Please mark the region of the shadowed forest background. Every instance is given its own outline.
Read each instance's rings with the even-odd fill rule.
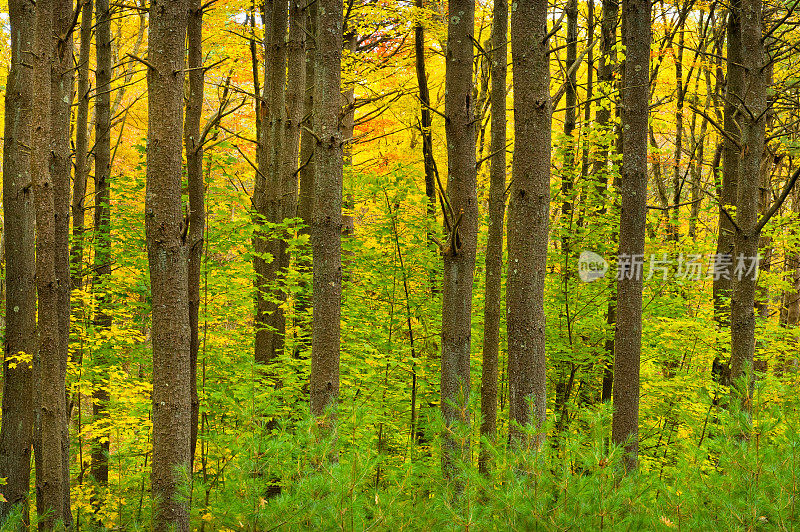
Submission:
[[[2,298],[4,360],[0,463],[0,520],[4,530],[490,530],[643,529],[794,530],[799,522],[800,422],[797,388],[800,309],[800,74],[797,0],[622,0],[526,1],[250,0],[9,0],[1,4],[0,85],[4,92]],[[584,250],[609,262],[606,276],[585,283]]]

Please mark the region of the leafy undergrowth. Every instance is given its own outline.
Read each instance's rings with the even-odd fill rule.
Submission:
[[[723,414],[711,421],[708,435],[700,445],[669,463],[643,459],[636,474],[623,474],[620,448],[608,445],[604,428],[610,425],[608,407],[589,407],[575,425],[581,427],[569,434],[552,435],[539,451],[510,448],[504,444],[490,447],[492,470],[485,478],[472,466],[462,468],[452,483],[443,481],[438,444],[408,447],[402,460],[359,445],[339,445],[338,461],[330,461],[332,441],[317,441],[307,422],[277,429],[261,442],[261,452],[238,461],[230,468],[224,486],[217,486],[205,507],[195,509],[195,527],[207,530],[673,530],[793,530],[800,520],[796,500],[800,470],[800,440],[794,407],[784,406],[761,411],[761,419],[755,419],[747,439],[739,436],[748,421],[737,414]],[[203,482],[194,481],[195,502],[204,489]]]

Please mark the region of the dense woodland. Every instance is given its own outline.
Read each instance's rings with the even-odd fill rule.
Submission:
[[[2,166],[2,325],[4,354],[0,448],[0,522],[3,530],[659,530],[794,530],[800,523],[800,399],[797,395],[800,328],[800,17],[798,0],[563,0],[413,0],[10,0],[3,2],[0,83],[5,94]]]

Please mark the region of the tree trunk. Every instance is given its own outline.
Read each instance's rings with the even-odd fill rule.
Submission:
[[[188,54],[187,58],[189,94],[186,104],[184,129],[189,207],[189,228],[186,239],[190,338],[190,386],[191,408],[190,464],[193,464],[196,449],[199,413],[199,399],[197,389],[197,364],[199,348],[199,316],[201,263],[203,252],[206,217],[205,208],[205,194],[203,170],[203,149],[200,128],[204,95],[204,77],[202,48],[203,30],[203,15],[201,0],[189,0],[187,31]]]
[[[257,184],[253,199],[257,214],[257,233],[254,237],[258,244],[256,251],[261,255],[255,259],[258,264],[256,270],[257,312],[256,316],[255,361],[264,364],[275,360],[278,336],[276,324],[279,317],[276,286],[280,264],[281,241],[274,231],[270,232],[263,227],[265,223],[276,224],[282,222],[281,209],[283,195],[280,165],[285,118],[286,54],[286,40],[288,5],[287,0],[267,0],[264,8],[265,34],[266,56],[264,78],[264,97],[262,101],[262,114],[265,121],[262,125],[260,133]]]
[[[742,68],[746,72],[742,102],[737,104],[741,134],[742,151],[739,160],[739,179],[737,185],[735,247],[734,272],[742,262],[746,269],[754,265],[757,270],[757,257],[760,232],[757,226],[761,160],[764,146],[767,84],[764,69],[764,46],[762,41],[761,0],[742,0],[733,7],[738,13],[741,26],[741,54]],[[745,271],[735,275],[731,305],[731,378],[744,410],[749,411],[751,406],[753,376],[752,372],[755,338],[755,319],[754,308],[757,271],[752,273]]]
[[[547,36],[547,1],[537,0],[518,4],[511,14],[511,40],[514,71],[514,103],[515,153],[508,211],[507,325],[509,369],[510,438],[514,441],[521,441],[525,426],[532,425],[540,431],[531,443],[537,448],[544,440],[543,426],[546,416],[546,371],[544,295],[549,223],[551,131],[551,110],[549,61],[549,40]]]
[[[304,9],[304,16],[307,32],[307,39],[305,45],[305,82],[303,104],[303,118],[301,123],[300,142],[300,166],[298,170],[298,178],[299,182],[298,195],[297,216],[301,219],[304,226],[302,230],[305,234],[310,234],[314,206],[315,166],[313,159],[316,144],[316,140],[311,132],[314,131],[313,117],[315,77],[316,49],[316,28],[317,6],[316,2],[310,2]],[[302,289],[298,292],[295,313],[301,321],[309,308],[310,296],[307,283],[302,280]],[[298,266],[303,269],[308,269],[310,265],[303,263]]]
[[[304,10],[300,0],[290,0],[288,41],[286,46],[287,70],[291,74],[286,85],[285,98],[286,113],[283,124],[279,164],[279,175],[282,193],[279,199],[279,217],[282,222],[297,217],[298,187],[298,158],[300,131],[300,123],[303,119],[305,79],[305,45]],[[287,294],[285,290],[279,289],[276,294],[278,305],[273,316],[273,325],[275,332],[273,343],[275,356],[281,354],[284,349],[286,329],[286,319],[284,310]],[[291,259],[286,241],[281,239],[278,243],[278,270],[286,273]]]
[[[318,0],[317,5],[313,124],[316,140],[314,163],[315,184],[311,231],[313,258],[313,322],[310,394],[312,415],[320,419],[318,423],[324,435],[335,438],[336,414],[339,386],[340,322],[341,306],[341,255],[343,152],[343,135],[341,119],[341,72],[343,5],[341,0]]]
[[[92,15],[94,6],[93,0],[86,0],[81,7],[80,46],[77,69],[78,80],[77,93],[78,106],[75,124],[75,153],[73,189],[71,210],[72,220],[72,239],[69,259],[71,283],[71,290],[84,290],[85,234],[86,228],[85,217],[86,189],[88,176],[90,171],[89,144],[90,133],[89,127],[90,87],[89,83],[91,44],[93,25]],[[74,343],[71,360],[80,367],[84,358],[83,340]],[[77,298],[72,301],[78,323],[85,323],[88,313],[82,304],[82,300]],[[67,399],[67,409],[68,425],[71,421],[73,409],[76,403],[80,401],[80,394],[76,393]]]
[[[568,74],[565,80],[566,105],[564,123],[565,150],[561,172],[561,194],[562,198],[561,219],[561,235],[563,267],[561,283],[564,299],[564,310],[568,332],[572,328],[569,300],[570,259],[572,254],[571,244],[575,195],[573,181],[576,174],[576,145],[574,137],[577,114],[577,74],[574,67],[577,59],[578,0],[568,0],[566,7],[567,29],[567,51],[566,66]],[[557,364],[557,378],[555,388],[555,400],[554,411],[563,412],[566,407],[568,382],[571,363],[567,360],[560,360]]]
[[[692,168],[690,224],[688,234],[691,239],[697,238],[697,225],[701,209],[701,205],[703,197],[702,179],[703,175],[703,168],[705,161],[705,150],[708,121],[704,116],[701,120],[700,132],[695,142],[695,161],[690,161],[689,164],[693,164]],[[704,113],[708,114],[712,101],[710,92],[706,97]],[[699,94],[699,84],[696,84],[695,95]],[[692,129],[694,130],[694,121],[697,115],[693,115],[693,125]],[[712,177],[715,171],[712,166]]]
[[[298,195],[298,169],[299,141],[301,133],[301,123],[304,117],[305,108],[306,72],[306,46],[305,5],[299,0],[291,0],[289,14],[289,30],[287,48],[287,71],[292,73],[287,83],[286,96],[286,105],[287,113],[285,127],[284,151],[281,159],[282,163],[282,173],[285,184],[284,213],[284,218],[293,218],[297,215]]]
[[[64,406],[61,430],[63,519],[67,529],[73,525],[70,505],[70,480],[69,457],[70,447],[67,402],[66,382],[70,321],[70,276],[69,243],[70,184],[72,167],[71,136],[71,110],[74,74],[73,61],[73,38],[72,33],[73,5],[72,0],[57,0],[54,5],[54,29],[57,37],[53,67],[51,71],[51,131],[53,146],[50,155],[50,168],[53,187],[54,212],[55,216],[54,235],[55,242],[54,263],[58,294],[57,298],[59,386],[64,396]]]
[[[474,54],[474,70],[475,76],[473,92],[474,104],[473,109],[476,128],[476,152],[477,156],[476,173],[480,174],[482,162],[484,161],[485,135],[488,122],[485,118],[489,112],[490,96],[490,77],[491,65],[489,56],[492,44],[491,35],[482,43],[482,48],[486,53]],[[484,25],[482,20],[479,27],[480,33],[476,39],[480,39]]]
[[[184,60],[188,6],[186,0],[152,0],[148,40],[148,127],[145,223],[152,296],[153,400],[153,453],[151,479],[154,502],[153,528],[157,531],[176,530],[180,532],[189,530],[189,511],[185,494],[190,466],[191,410],[190,389],[190,343],[187,258],[181,200]]]
[[[738,100],[743,96],[744,70],[742,69],[741,30],[737,6],[739,0],[735,0],[734,7],[728,12],[727,41],[727,78],[724,102],[724,129],[727,134],[724,140],[722,182],[719,198],[718,233],[716,251],[716,257],[724,257],[730,260],[734,259],[734,227],[725,211],[731,213],[737,201],[737,187],[739,171],[739,149],[731,139],[739,139],[739,129]],[[733,283],[729,276],[715,274],[712,287],[715,320],[720,328],[725,328],[730,324],[729,317],[730,307],[729,303]]]
[[[498,365],[500,334],[502,266],[503,258],[503,233],[505,202],[506,174],[506,93],[508,8],[507,0],[495,0],[493,14],[491,72],[491,117],[489,215],[489,227],[485,263],[486,274],[485,287],[484,328],[481,391],[481,436],[494,443],[496,434]],[[479,470],[484,474],[488,472],[489,454],[483,447],[479,457]]]
[[[566,105],[564,123],[564,133],[566,144],[566,148],[562,171],[561,191],[563,198],[562,209],[563,225],[566,229],[563,245],[565,258],[568,254],[570,246],[569,237],[569,232],[571,228],[573,205],[573,175],[575,160],[575,144],[573,136],[576,127],[577,107],[577,73],[573,67],[577,59],[578,0],[569,0],[566,7],[567,27],[567,70],[569,74],[566,79],[565,101]]]
[[[109,0],[96,0],[96,43],[97,67],[95,72],[97,87],[95,99],[96,112],[95,133],[95,201],[94,222],[95,234],[94,279],[93,283],[96,294],[96,312],[93,322],[94,329],[100,334],[111,327],[112,322],[106,285],[110,278],[111,268],[110,194],[111,164],[111,81],[113,73],[112,59],[111,14]],[[94,351],[94,365],[97,370],[92,398],[93,415],[96,421],[107,416],[106,410],[109,397],[107,386],[107,343]],[[108,460],[111,434],[98,435],[92,446],[91,474],[100,487],[108,484]]]
[[[772,182],[774,169],[776,165],[776,158],[770,153],[765,140],[759,170],[759,213],[766,216],[771,206],[771,200],[773,196],[773,189]],[[771,235],[759,235],[759,253],[760,257],[759,268],[765,273],[769,273],[772,267],[773,257],[773,239]],[[757,291],[755,304],[757,316],[766,319],[770,316],[771,293],[769,284],[762,282],[760,286],[755,287]],[[765,131],[773,130],[775,118],[774,103],[774,97],[766,99],[765,126]],[[763,70],[764,83],[767,88],[773,85],[773,64],[769,63]],[[791,177],[790,173],[787,178]]]
[[[55,0],[39,0],[36,5],[35,52],[29,59],[33,64],[33,85],[35,89],[32,104],[33,137],[31,146],[31,169],[36,207],[36,280],[38,300],[39,378],[39,409],[40,429],[38,435],[36,469],[37,509],[41,517],[40,528],[51,529],[64,519],[63,428],[66,419],[65,404],[65,375],[62,369],[60,327],[59,282],[56,269],[56,217],[53,178],[50,165],[50,157],[55,148],[52,128],[51,79],[57,41],[54,24],[56,5]]]
[[[473,0],[449,0],[448,37],[446,56],[445,127],[448,150],[448,175],[447,194],[449,206],[445,224],[449,235],[442,254],[444,264],[442,301],[441,358],[441,409],[446,426],[442,452],[442,463],[445,477],[452,479],[458,462],[469,463],[469,436],[465,427],[456,437],[451,432],[458,423],[469,427],[470,365],[472,290],[477,241],[477,184],[475,142],[475,127],[472,97],[472,80],[474,17],[475,6]]]
[[[82,4],[81,11],[80,44],[77,72],[78,76],[77,98],[78,102],[78,107],[76,119],[75,150],[75,167],[72,204],[72,228],[71,267],[72,289],[79,289],[83,287],[83,275],[85,216],[86,184],[90,169],[88,144],[89,140],[89,119],[90,87],[89,83],[92,23],[93,0],[87,0]]]
[[[593,49],[595,34],[595,27],[594,0],[588,0],[586,20],[587,24],[587,40],[586,45],[589,49],[586,57],[587,71],[586,91],[583,108],[584,114],[582,128],[584,140],[583,139],[581,179],[585,179],[589,174],[589,164],[590,144],[589,140],[591,123],[591,114],[594,91],[594,53]]]
[[[317,2],[312,2],[305,9],[305,17],[308,35],[312,37],[307,39],[305,57],[305,84],[303,105],[304,127],[301,132],[300,149],[300,162],[301,166],[298,173],[299,181],[298,215],[309,230],[314,206],[314,173],[315,165],[312,161],[316,140],[310,132],[314,130],[313,117],[313,103],[315,82],[316,46],[315,35],[316,37]]]
[[[621,277],[618,281],[617,315],[615,333],[615,359],[614,363],[612,441],[625,447],[624,463],[628,471],[636,468],[638,456],[639,375],[641,346],[643,279],[641,269],[632,266],[637,258],[642,259],[644,253],[647,200],[648,113],[650,85],[649,67],[651,30],[649,0],[623,0],[625,23],[623,35],[626,49],[623,101],[623,152],[619,265]],[[626,256],[629,263],[625,268]]]
[[[785,264],[784,269],[786,278],[788,282],[788,289],[784,290],[782,297],[782,303],[780,317],[780,322],[783,326],[790,327],[796,327],[800,322],[800,252],[796,247],[786,251]],[[792,198],[792,203],[791,212],[796,214],[800,213],[800,188],[795,188]],[[797,230],[790,230],[789,236],[796,239]],[[796,331],[791,334],[796,338]],[[784,367],[788,365],[784,362]]]
[[[617,61],[617,55],[616,51],[619,10],[618,0],[604,0],[602,7],[601,32],[601,54],[598,67],[598,89],[603,97],[616,102],[616,98],[613,94],[614,88],[614,72]],[[608,143],[601,143],[595,154],[592,173],[598,176],[598,193],[601,199],[605,197],[608,185],[609,163],[608,157],[609,147]],[[596,127],[602,131],[610,127],[613,105],[598,105],[595,117]],[[605,212],[605,205],[603,201],[601,211]]]
[[[790,329],[787,335],[787,339],[790,344],[796,346],[799,340],[797,328],[800,323],[800,253],[795,245],[794,249],[786,250],[785,267],[784,265],[785,277],[788,282],[788,288],[783,291],[780,318],[780,325]],[[796,354],[789,354],[781,358],[775,372],[777,376],[782,376],[786,373],[797,371],[798,363],[798,358]],[[797,215],[800,210],[800,188],[795,188],[792,198],[792,206],[791,211]],[[796,238],[797,230],[790,230],[789,236]]]
[[[433,228],[436,223],[436,204],[437,200],[436,181],[436,164],[433,156],[432,137],[432,118],[430,108],[431,104],[427,76],[425,58],[425,35],[423,23],[419,19],[415,26],[415,66],[420,102],[420,120],[419,127],[422,138],[422,143],[425,191],[427,199],[426,211],[429,223],[428,240],[432,241],[435,232]],[[432,294],[436,294],[436,269],[434,266],[429,273]],[[424,8],[424,0],[415,0],[415,6],[419,11]],[[497,0],[503,3],[507,0]]]
[[[616,47],[619,10],[618,0],[604,0],[602,6],[601,33],[601,54],[598,70],[598,88],[604,98],[608,98],[615,102],[619,100],[613,95],[614,85],[614,72],[617,61]],[[593,161],[592,173],[597,176],[597,187],[600,208],[598,209],[601,214],[606,212],[607,206],[605,198],[608,194],[609,158],[611,143],[607,142],[601,142]],[[611,400],[613,377],[614,339],[613,334],[608,334],[604,345],[606,360],[603,366],[601,401],[606,402]],[[596,127],[602,132],[606,132],[611,126],[612,105],[598,105],[595,117]],[[616,319],[616,292],[612,289],[607,308],[606,319],[609,330],[613,329]]]
[[[269,175],[269,120],[271,97],[269,71],[275,70],[274,59],[271,55],[272,11],[274,7],[274,0],[265,0],[261,6],[261,16],[264,29],[263,45],[265,57],[264,62],[263,86],[260,95],[256,92],[256,127],[257,137],[256,151],[257,167],[254,179],[254,189],[252,198],[254,227],[252,241],[254,253],[253,259],[255,300],[255,311],[254,326],[255,330],[254,353],[255,362],[265,363],[272,343],[269,327],[270,315],[270,305],[266,283],[269,278],[271,266],[268,257],[271,243],[269,237],[264,231],[263,227],[267,218],[265,213]],[[258,68],[255,55],[253,65],[254,85],[258,84]]]
[[[15,235],[5,239],[6,277],[6,312],[4,351],[4,372],[2,406],[2,423],[0,427],[0,477],[7,479],[3,489],[4,501],[0,503],[0,527],[15,507],[19,507],[27,524],[30,475],[30,462],[34,417],[34,374],[32,357],[36,354],[36,285],[33,266],[35,262],[35,221],[34,198],[31,179],[31,159],[28,147],[32,146],[31,115],[31,103],[34,96],[33,73],[26,65],[32,58],[27,52],[34,49],[35,12],[32,0],[10,0],[9,13],[11,45],[11,60],[5,92],[5,123],[3,149],[3,193],[4,235]],[[20,352],[30,356],[30,360],[14,359]]]
[[[685,32],[682,27],[679,31],[679,39],[677,52],[675,58],[676,114],[674,163],[672,181],[672,203],[669,238],[677,243],[680,237],[680,210],[683,182],[681,163],[683,147],[683,133],[684,111],[685,94],[683,78],[683,56],[685,40]]]
[[[352,167],[352,154],[353,136],[355,124],[355,83],[349,80],[343,87],[342,95],[343,117],[343,137],[346,142],[344,149],[344,165],[347,167]],[[344,20],[343,51],[346,51],[351,58],[355,55],[358,43],[358,37],[357,30],[354,26],[354,20]],[[353,201],[348,198],[345,203]],[[344,208],[349,208],[346,204]]]

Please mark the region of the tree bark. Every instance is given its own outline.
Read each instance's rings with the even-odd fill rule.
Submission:
[[[734,0],[733,8],[728,12],[727,37],[727,77],[724,102],[724,129],[726,133],[724,140],[722,182],[719,200],[718,231],[716,253],[718,257],[725,256],[732,260],[734,252],[734,227],[725,212],[731,213],[737,201],[737,187],[739,171],[739,150],[733,139],[739,139],[739,119],[737,102],[743,96],[744,72],[742,68],[741,31],[738,8],[739,0]],[[729,277],[715,274],[712,287],[715,319],[719,327],[723,328],[729,325],[730,300],[733,283]]]
[[[508,7],[507,0],[495,0],[493,15],[491,62],[491,117],[489,215],[489,227],[485,263],[486,276],[485,284],[484,331],[481,388],[481,436],[494,443],[496,436],[498,364],[500,335],[502,266],[503,258],[503,236],[506,178],[506,94]],[[479,471],[484,474],[488,473],[489,457],[487,450],[482,447],[479,457]]]
[[[188,505],[184,493],[190,466],[191,407],[190,394],[190,341],[187,262],[184,222],[181,207],[182,144],[184,62],[188,4],[185,0],[153,0],[151,4],[148,43],[148,128],[145,224],[152,297],[153,393],[153,453],[151,479],[154,502],[153,528],[157,531],[189,531]]]
[[[647,190],[648,120],[650,81],[649,71],[651,30],[649,0],[623,0],[625,26],[623,34],[626,50],[622,117],[623,141],[623,153],[619,257],[621,277],[618,281],[617,315],[615,333],[615,359],[614,363],[612,441],[625,447],[624,465],[628,471],[636,468],[638,457],[639,378],[641,345],[643,276],[635,267],[624,268],[625,257],[630,261],[629,266],[638,258],[643,258],[647,209]]]
[[[436,204],[437,200],[436,181],[436,169],[432,144],[432,118],[430,109],[431,103],[427,77],[425,58],[425,35],[423,23],[418,19],[414,32],[415,66],[420,102],[420,120],[419,127],[422,138],[425,192],[427,199],[426,212],[430,226],[428,230],[428,240],[432,241],[435,232],[433,228],[436,223]],[[436,293],[436,269],[432,268],[429,274],[432,294]],[[424,0],[415,0],[415,6],[419,11],[424,8]],[[505,0],[499,0],[505,4]]]
[[[3,491],[5,502],[0,502],[0,527],[15,507],[19,507],[27,524],[30,475],[30,460],[34,419],[34,379],[33,360],[18,360],[20,352],[32,357],[36,354],[36,282],[34,274],[35,254],[35,208],[31,177],[31,159],[28,147],[32,146],[31,105],[34,95],[32,70],[26,66],[33,58],[29,52],[34,49],[35,9],[32,0],[10,0],[9,15],[11,46],[11,59],[5,93],[5,123],[3,147],[3,191],[4,235],[15,235],[4,240],[6,261],[6,316],[4,350],[4,372],[2,406],[2,423],[0,427],[0,477],[7,479]]]
[[[576,127],[577,107],[577,73],[573,67],[577,59],[577,37],[578,15],[578,0],[569,0],[566,7],[567,27],[567,69],[568,75],[566,79],[564,133],[566,144],[566,148],[562,171],[561,193],[563,197],[562,210],[563,224],[566,229],[563,244],[565,258],[569,252],[569,231],[571,227],[573,207],[573,175],[575,160],[575,144],[573,136]]]
[[[442,254],[444,267],[443,275],[441,349],[441,408],[446,427],[443,441],[442,462],[445,477],[452,479],[455,475],[458,462],[469,463],[469,442],[464,435],[452,436],[457,424],[469,426],[470,364],[472,290],[477,241],[477,184],[472,83],[474,16],[475,7],[473,0],[449,0],[448,37],[446,52],[445,128],[448,150],[448,174],[447,193],[449,209],[446,224],[449,235]]]
[[[260,256],[256,257],[256,291],[257,301],[255,351],[255,362],[265,364],[273,361],[276,356],[278,307],[276,285],[280,262],[281,243],[275,232],[265,228],[264,224],[279,224],[282,220],[280,209],[283,195],[280,165],[285,117],[286,55],[286,40],[288,5],[287,0],[268,0],[264,6],[265,33],[266,55],[264,77],[264,96],[262,100],[262,113],[264,121],[260,131],[257,182],[253,200],[257,213],[257,233],[254,237],[258,245],[256,251]]]
[[[683,56],[685,41],[685,32],[683,28],[678,30],[679,34],[678,48],[675,57],[675,75],[676,97],[674,163],[672,181],[672,207],[669,228],[669,238],[676,242],[680,239],[680,206],[682,196],[683,178],[681,163],[683,152],[683,133],[685,92],[683,78]]]
[[[62,479],[63,519],[67,529],[72,526],[70,498],[70,480],[69,457],[70,447],[67,403],[66,380],[70,323],[70,263],[69,259],[70,205],[70,184],[72,172],[71,129],[71,107],[73,95],[74,70],[73,65],[73,0],[55,0],[53,25],[57,39],[50,79],[51,85],[51,130],[53,145],[50,155],[50,168],[53,187],[54,215],[54,263],[58,293],[57,298],[59,386],[64,397],[63,419],[61,425]]]
[[[81,6],[80,46],[77,71],[78,79],[77,93],[78,107],[76,119],[75,150],[75,165],[72,204],[72,228],[71,267],[72,289],[79,289],[83,287],[83,274],[86,184],[90,169],[88,144],[89,140],[90,64],[93,0],[85,0]]]
[[[741,0],[733,9],[738,12],[741,29],[741,55],[742,67],[745,72],[742,101],[737,104],[741,134],[741,153],[739,160],[736,207],[735,255],[734,262],[737,267],[741,259],[748,268],[757,256],[760,232],[757,227],[761,161],[765,135],[765,118],[767,107],[767,86],[764,68],[765,53],[762,38],[762,0]],[[743,409],[749,412],[751,407],[753,377],[752,368],[755,343],[755,316],[754,312],[756,281],[755,275],[746,273],[735,277],[731,302],[731,378]],[[743,385],[740,379],[746,380]]]
[[[313,38],[308,38],[306,42],[305,61],[305,84],[303,106],[303,128],[301,132],[300,149],[300,162],[301,166],[298,173],[299,181],[298,216],[302,219],[307,232],[311,226],[314,203],[314,172],[315,166],[312,162],[316,141],[311,133],[314,129],[313,118],[314,87],[316,80],[315,76],[316,50],[316,28],[317,6],[316,1],[311,1],[304,9],[308,33]]]
[[[561,217],[561,238],[563,265],[561,284],[564,298],[564,310],[568,331],[571,331],[572,324],[569,303],[569,281],[571,273],[571,235],[573,231],[574,195],[574,178],[576,174],[576,143],[574,138],[577,116],[577,73],[574,67],[577,60],[577,42],[578,8],[577,0],[568,0],[566,7],[567,30],[566,49],[567,53],[566,66],[568,74],[565,80],[565,95],[566,105],[564,121],[564,156],[561,171],[561,194],[562,198]],[[562,360],[557,363],[557,378],[555,388],[555,400],[554,411],[564,412],[568,398],[566,396],[571,363],[567,360]]]
[[[83,290],[84,286],[85,240],[86,224],[85,220],[87,179],[91,168],[89,150],[90,67],[91,43],[93,24],[92,16],[94,5],[93,0],[85,0],[81,5],[80,44],[77,71],[78,80],[77,93],[78,106],[75,123],[75,155],[73,189],[71,210],[72,220],[72,239],[69,260],[71,283],[71,290]],[[84,354],[83,342],[79,341],[74,344],[71,359],[78,366],[82,366]],[[78,322],[84,323],[89,312],[83,308],[80,300],[72,300]],[[68,423],[71,422],[74,405],[81,400],[78,392],[67,398],[67,411]]]
[[[206,217],[205,208],[205,192],[203,170],[203,149],[200,128],[204,95],[204,78],[202,45],[203,33],[203,12],[200,0],[189,0],[187,31],[188,54],[187,58],[189,94],[186,104],[184,129],[189,207],[188,221],[190,226],[186,237],[190,340],[190,386],[191,410],[190,464],[194,463],[197,439],[199,412],[199,400],[197,388],[197,364],[199,348],[199,317],[201,264],[203,252]]]
[[[800,322],[800,251],[796,249],[787,250],[786,254],[784,270],[788,283],[788,289],[784,290],[782,297],[782,301],[780,317],[780,323],[786,327],[796,327]],[[800,214],[800,188],[795,188],[792,198],[792,202],[791,213]],[[790,230],[790,236],[795,239],[797,235],[797,230]],[[796,330],[793,334],[796,343]],[[787,366],[788,361],[785,362],[783,366]]]
[[[111,274],[110,182],[111,178],[111,80],[113,75],[111,25],[111,13],[109,0],[96,0],[96,44],[97,66],[95,73],[97,87],[95,99],[95,199],[94,222],[95,239],[94,273],[94,286],[97,310],[93,320],[93,325],[98,334],[110,329],[112,322],[106,286]],[[93,364],[97,370],[92,398],[93,415],[96,421],[105,417],[109,395],[107,387],[107,344],[94,351],[95,359]],[[91,475],[101,487],[108,484],[108,460],[111,434],[101,434],[92,444]]]
[[[587,24],[587,37],[586,46],[589,48],[586,59],[587,69],[587,77],[583,110],[584,114],[582,127],[584,140],[583,141],[581,175],[581,179],[585,179],[589,173],[589,165],[590,145],[589,138],[591,127],[591,114],[594,91],[594,74],[595,70],[594,61],[594,53],[593,49],[595,36],[595,23],[594,0],[588,0],[586,20]]]
[[[695,155],[695,161],[690,161],[691,169],[691,204],[690,219],[688,233],[689,237],[693,239],[697,237],[697,225],[700,213],[703,196],[702,182],[703,174],[703,168],[705,161],[705,150],[708,120],[702,116],[699,134],[695,139],[693,152]],[[705,98],[704,111],[708,115],[712,102],[712,95],[710,89]],[[700,71],[695,84],[695,102],[699,101]],[[692,131],[694,131],[695,123],[698,118],[696,112],[692,119]],[[705,51],[707,40],[704,39],[702,47]],[[714,174],[716,168],[712,167],[712,177]]]
[[[313,119],[316,52],[316,27],[317,5],[315,0],[311,0],[304,8],[304,16],[307,32],[307,37],[305,45],[305,82],[303,104],[303,118],[301,122],[300,143],[300,166],[298,170],[298,178],[299,182],[298,195],[297,215],[302,221],[303,227],[302,232],[310,235],[314,205],[315,165],[313,158],[316,144],[316,140],[313,135],[314,127]],[[302,280],[302,289],[298,294],[294,312],[302,321],[309,307],[311,295],[306,282]],[[311,267],[305,261],[298,266],[305,270]]]
[[[788,328],[787,339],[790,345],[797,346],[799,341],[797,328],[800,323],[800,253],[795,245],[794,249],[787,249],[784,265],[784,275],[788,283],[788,288],[783,291],[781,304],[780,321],[781,326]],[[775,371],[776,376],[782,376],[786,373],[796,372],[798,367],[798,356],[794,353],[790,353],[781,357]],[[800,188],[796,187],[792,196],[792,202],[791,211],[797,215],[800,211]],[[797,230],[790,229],[789,236],[796,239]]]
[[[310,395],[311,414],[317,418],[322,434],[336,439],[336,407],[339,391],[339,377],[341,286],[342,279],[341,262],[343,153],[343,133],[341,119],[341,69],[343,14],[342,0],[318,0],[317,5],[313,124],[316,141],[314,163],[314,206],[312,215],[311,235],[313,258],[313,320]]]
[[[594,97],[594,74],[595,70],[594,51],[594,33],[595,29],[594,0],[586,0],[586,32],[585,43],[586,81],[584,87],[584,100],[579,104],[577,109],[582,111],[583,115],[579,130],[580,144],[580,167],[579,182],[586,184],[590,169],[590,150],[593,149],[592,142],[592,105]],[[576,221],[576,227],[584,228],[586,224],[587,207],[591,205],[587,188],[581,187],[579,200],[580,208]],[[583,385],[585,381],[585,374],[581,381],[582,391],[589,391]]]
[[[38,301],[39,401],[39,424],[36,466],[37,511],[41,517],[40,528],[51,529],[64,520],[63,427],[66,419],[65,404],[65,375],[62,369],[61,354],[59,288],[56,260],[56,218],[53,177],[50,157],[55,148],[52,125],[51,86],[51,73],[55,66],[57,40],[54,22],[57,3],[53,0],[39,0],[36,5],[35,52],[31,59],[33,66],[33,88],[32,114],[33,134],[31,148],[31,169],[36,207],[36,280]]]
[[[598,69],[598,89],[603,95],[614,103],[618,102],[618,97],[613,95],[614,87],[614,72],[617,61],[616,47],[619,12],[619,0],[603,0],[602,7],[601,32],[601,54]],[[607,206],[605,198],[608,194],[609,154],[612,144],[602,141],[593,160],[592,173],[597,176],[597,188],[600,208],[598,210],[601,214],[606,212]],[[606,354],[606,360],[603,367],[603,373],[601,389],[601,403],[611,400],[613,378],[614,334],[608,334],[604,347]],[[612,106],[610,101],[607,105],[598,105],[595,116],[596,126],[600,131],[605,132],[611,127]],[[616,292],[612,289],[606,313],[606,322],[611,331],[616,321]]]
[[[301,129],[300,124],[303,119],[305,80],[305,48],[304,7],[301,0],[290,0],[289,13],[289,32],[286,48],[287,72],[291,73],[287,81],[285,95],[285,114],[283,125],[279,163],[279,177],[281,184],[281,194],[278,207],[280,221],[292,220],[297,216],[298,192],[298,168],[299,142]],[[286,318],[284,310],[287,294],[285,290],[279,288],[275,295],[279,303],[273,315],[273,326],[275,330],[273,342],[275,356],[279,355],[284,351],[286,328]],[[278,243],[278,270],[286,273],[291,259],[286,241],[281,239]]]
[[[582,140],[583,144],[581,158],[581,182],[586,183],[590,169],[590,149],[595,149],[591,142],[592,132],[591,114],[594,91],[594,57],[593,52],[595,25],[594,0],[587,0],[587,11],[586,15],[587,31],[586,45],[588,49],[586,60],[587,66],[587,79],[585,89],[585,97],[583,107]],[[578,400],[580,404],[589,404],[594,402],[592,389],[589,380],[592,375],[592,364],[583,364],[581,379],[578,385],[579,395]],[[588,209],[595,210],[590,202],[585,201],[590,194],[586,187],[581,191],[584,202],[576,224],[580,228],[586,227],[585,219]],[[605,194],[601,194],[594,201],[604,200]],[[562,417],[567,414],[566,421],[569,421],[568,413],[564,409]],[[606,365],[601,363],[601,368]],[[559,418],[559,423],[563,424]]]
[[[348,81],[343,87],[342,95],[343,117],[343,135],[346,142],[344,146],[344,166],[352,168],[352,154],[353,136],[355,124],[355,81]],[[343,42],[343,50],[351,57],[355,55],[358,44],[358,37],[357,30],[352,19],[344,19]],[[345,198],[345,208],[352,208],[346,204],[353,201],[349,198]],[[347,227],[345,227],[345,234],[347,234]],[[349,221],[345,220],[346,226]]]
[[[771,206],[773,194],[773,174],[777,160],[770,152],[765,139],[759,169],[759,199],[758,206],[760,214],[766,216]],[[773,236],[759,234],[759,269],[765,273],[769,273],[772,267],[773,257]],[[766,283],[756,286],[756,315],[767,320],[770,314],[771,304],[770,286]],[[773,108],[775,96],[766,98],[765,125],[765,131],[773,130],[776,115]],[[765,86],[770,87],[773,83],[773,63],[769,63],[764,67],[762,72]],[[774,42],[769,42],[765,47],[774,46]],[[791,177],[790,173],[787,178]]]
[[[304,117],[305,108],[306,72],[306,29],[305,22],[306,18],[305,7],[301,0],[291,0],[289,12],[289,30],[287,48],[287,71],[291,72],[286,91],[286,115],[284,149],[281,160],[282,164],[282,173],[285,184],[284,213],[284,218],[293,218],[297,215],[298,197],[298,171],[299,141],[301,133],[301,123]]]
[[[511,16],[511,40],[514,74],[514,102],[515,154],[508,210],[507,324],[509,372],[510,437],[512,441],[540,446],[544,439],[543,427],[546,417],[546,369],[544,295],[549,223],[551,133],[551,109],[549,61],[549,40],[547,36],[547,2],[543,0],[518,3]],[[531,442],[523,442],[523,429],[531,424],[538,432]]]

